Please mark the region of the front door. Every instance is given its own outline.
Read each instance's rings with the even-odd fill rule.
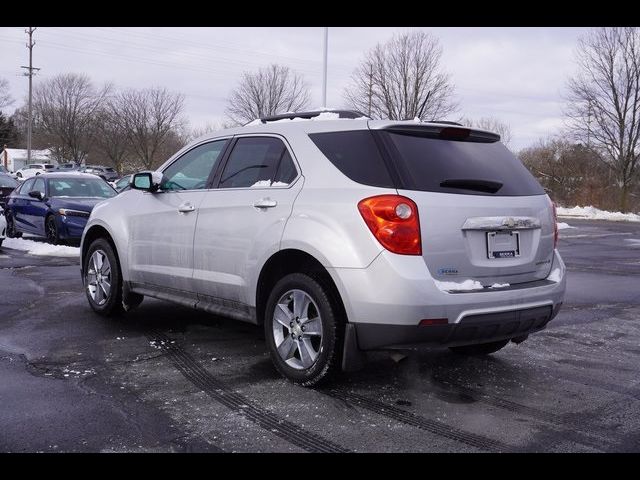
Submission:
[[[219,140],[198,145],[182,155],[169,165],[163,172],[163,180],[159,191],[154,193],[131,190],[131,210],[128,214],[130,237],[130,280],[158,292],[162,292],[173,297],[196,298],[192,285],[193,267],[193,237],[200,206],[207,193],[209,182],[228,140]]]

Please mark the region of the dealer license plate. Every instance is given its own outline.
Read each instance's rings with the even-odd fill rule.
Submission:
[[[487,232],[487,250],[488,258],[492,259],[501,258],[514,258],[520,256],[520,245],[519,232],[515,231],[496,231],[494,232]]]

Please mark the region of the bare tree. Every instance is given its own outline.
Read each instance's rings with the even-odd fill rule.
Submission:
[[[352,83],[345,91],[344,96],[348,106],[365,113],[374,118],[386,118],[394,120],[406,120],[418,117],[422,120],[443,119],[458,108],[452,101],[453,89],[448,74],[441,72],[440,65],[442,50],[437,39],[428,33],[420,30],[393,37],[387,44],[379,44],[367,54],[352,76]]]
[[[638,166],[640,130],[640,29],[633,27],[624,28],[601,28],[593,30],[579,40],[577,52],[578,73],[568,81],[567,113],[570,119],[570,128],[574,135],[588,146],[601,153],[601,157],[611,168],[615,175],[619,189],[619,210],[628,211],[628,194],[640,177]]]
[[[530,147],[523,149],[519,154],[521,161],[541,183],[553,200],[564,206],[593,205],[602,208],[609,208],[613,205],[610,185],[608,181],[608,167],[601,161],[597,152],[579,143],[573,143],[560,138],[542,140]]]
[[[124,131],[136,163],[133,168],[154,169],[166,159],[167,152],[165,148],[173,138],[176,130],[180,128],[183,123],[181,116],[184,103],[184,95],[172,93],[163,88],[149,88],[140,90],[131,89],[121,92],[113,99],[113,112],[119,123],[120,128]]]
[[[12,104],[13,100],[9,92],[9,84],[6,79],[0,78],[0,110]]]
[[[505,123],[494,117],[482,117],[474,123],[474,127],[480,129],[490,131],[499,134],[501,138],[501,142],[507,146],[509,146],[511,142],[512,138],[511,130],[509,125]]]
[[[94,120],[95,114],[99,111],[111,89],[109,84],[97,90],[88,77],[81,74],[61,74],[39,84],[34,88],[33,96],[34,122],[34,131],[49,144],[54,158],[59,161],[72,161],[81,164],[85,159],[93,138],[95,124]]]
[[[104,107],[97,113],[95,121],[96,125],[94,146],[97,151],[110,162],[119,174],[124,174],[125,164],[131,150],[129,143],[129,138],[123,124],[120,120],[114,99],[109,99]]]
[[[260,117],[293,111],[298,111],[308,107],[310,100],[309,88],[302,76],[294,73],[289,67],[273,64],[254,73],[245,72],[238,86],[231,92],[226,110],[226,114],[233,123],[237,125],[244,124]]]

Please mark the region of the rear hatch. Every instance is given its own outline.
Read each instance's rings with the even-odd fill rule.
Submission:
[[[398,185],[398,193],[412,199],[419,208],[423,258],[432,276],[438,281],[460,283],[473,280],[485,286],[504,286],[544,279],[550,271],[554,245],[554,221],[551,201],[537,181],[514,155],[500,142],[498,135],[456,126],[390,122],[369,122]]]

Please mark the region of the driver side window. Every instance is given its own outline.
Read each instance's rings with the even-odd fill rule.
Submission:
[[[165,191],[182,190],[196,190],[206,188],[208,178],[217,165],[227,141],[226,139],[203,144],[187,152],[169,166],[163,173],[164,177],[160,188]]]
[[[19,194],[24,195],[28,195],[29,191],[31,191],[35,179],[27,179],[20,188],[19,193]]]

